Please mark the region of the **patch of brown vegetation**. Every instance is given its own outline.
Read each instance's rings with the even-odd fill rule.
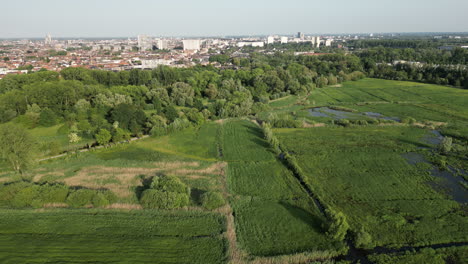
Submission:
[[[325,261],[330,259],[334,256],[331,252],[325,251],[318,251],[314,252],[310,252],[300,253],[288,255],[284,255],[269,257],[256,257],[252,260],[248,263],[255,264],[280,264],[311,263],[315,263],[315,261]]]
[[[139,210],[143,209],[141,205],[140,204],[136,204],[120,203],[116,203],[109,205],[104,208],[107,209],[116,209],[133,210]]]
[[[33,181],[36,182],[40,181],[43,178],[41,177],[47,176],[49,175],[62,177],[65,176],[65,171],[52,171],[54,172],[49,172],[37,174],[33,177]]]
[[[320,127],[324,127],[327,125],[324,123],[317,123],[311,124],[307,122],[303,122],[303,126],[301,127],[306,128]]]
[[[9,177],[4,177],[0,178],[0,183],[7,182],[7,181],[11,181],[13,180]]]
[[[66,208],[69,206],[65,203],[46,203],[48,204],[44,204],[43,207],[44,208]]]
[[[227,120],[225,119],[220,119],[215,121],[214,122],[218,124],[222,124]]]
[[[171,174],[177,176],[183,176],[193,174],[214,175],[221,175],[225,172],[223,170],[227,163],[223,162],[218,162],[206,168],[202,169],[180,169],[172,171]]]
[[[110,190],[118,196],[123,198],[131,196],[134,193],[133,188],[142,185],[141,180],[138,176],[143,175],[153,176],[159,173],[164,173],[169,175],[180,176],[194,179],[205,178],[209,175],[223,175],[225,163],[216,163],[206,168],[200,169],[196,169],[201,165],[197,162],[161,162],[153,164],[157,167],[151,168],[124,168],[114,167],[94,166],[81,169],[76,175],[64,179],[63,181],[66,185],[73,186],[80,186],[93,189],[100,189],[102,188]]]
[[[201,165],[197,162],[158,162],[153,164],[158,168],[162,170],[169,170],[187,167],[190,167],[195,168],[200,166]]]

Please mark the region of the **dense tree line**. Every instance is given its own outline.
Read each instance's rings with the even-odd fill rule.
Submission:
[[[364,69],[370,77],[397,80],[403,80],[430,83],[468,88],[468,49],[453,46],[448,49],[440,49],[440,45],[453,44],[454,40],[416,40],[365,40],[355,41],[349,44],[357,49],[354,52],[360,59]],[[462,40],[457,40],[455,44],[462,45]]]
[[[447,50],[432,48],[422,49],[406,48],[402,49],[398,48],[387,48],[380,46],[379,47],[371,48],[357,52],[357,55],[362,59],[363,63],[369,63],[373,62],[380,63],[393,63],[394,61],[401,60],[425,63],[427,64],[450,65],[468,65],[468,49],[459,48],[455,48],[452,50]]]
[[[129,135],[154,134],[162,134],[194,125],[199,125],[208,119],[246,116],[268,109],[267,101],[290,94],[306,94],[317,87],[321,87],[347,80],[355,80],[363,77],[362,67],[357,56],[337,54],[318,57],[296,56],[289,54],[278,54],[271,56],[253,53],[237,70],[198,66],[190,68],[174,68],[162,66],[152,70],[136,70],[116,72],[78,68],[67,68],[58,73],[49,71],[6,77],[0,81],[0,122],[14,121],[30,128],[38,126],[50,126],[64,122],[70,134],[70,140],[78,140],[82,137],[93,137],[101,144],[128,139]]]

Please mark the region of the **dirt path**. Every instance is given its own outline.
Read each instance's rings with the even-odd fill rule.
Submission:
[[[36,160],[39,162],[54,159],[62,157],[69,155],[68,151],[67,153],[65,153],[49,157]],[[125,143],[127,143],[142,139],[150,137],[148,136],[150,135],[145,135],[141,137],[135,137],[128,140],[130,141],[120,142],[115,144],[115,145],[119,145]],[[106,147],[104,146],[95,146],[97,147],[88,148],[84,147],[78,150],[79,153],[87,152],[91,150],[100,149]]]
[[[232,208],[229,203],[230,195],[227,185],[227,175],[226,171],[228,164],[226,163],[222,170],[222,183],[221,185],[222,189],[222,193],[226,201],[228,201],[226,205],[218,210],[219,212],[225,215],[226,219],[226,232],[223,234],[228,241],[228,259],[229,257],[228,263],[233,264],[243,263],[247,263],[246,258],[247,254],[240,249],[237,244],[237,238],[235,228],[234,217]]]

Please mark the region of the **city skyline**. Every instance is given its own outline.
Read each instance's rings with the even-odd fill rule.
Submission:
[[[269,1],[261,0],[253,3],[243,0],[237,1],[235,6],[225,1],[210,0],[194,2],[183,0],[174,3],[140,0],[130,2],[121,0],[81,1],[79,6],[70,6],[67,1],[49,0],[40,1],[25,0],[20,3],[12,2],[1,4],[6,13],[0,17],[0,23],[7,26],[0,28],[0,38],[42,38],[49,33],[55,38],[85,38],[134,37],[139,34],[154,36],[188,37],[269,35],[271,34],[290,35],[298,31],[308,34],[340,34],[408,32],[465,32],[468,24],[468,17],[464,15],[464,10],[468,9],[468,2],[453,0],[442,2],[416,0],[411,2],[399,0],[393,1],[384,0],[377,3],[367,0],[351,3],[341,0],[328,3],[301,0],[291,1],[287,7],[280,1]]]

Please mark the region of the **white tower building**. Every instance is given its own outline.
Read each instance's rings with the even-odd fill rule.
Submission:
[[[152,48],[152,41],[150,37],[146,35],[138,35],[138,47],[140,51],[144,51],[151,50]]]
[[[50,33],[48,33],[45,38],[45,43],[46,45],[50,45],[52,42],[52,38]]]
[[[200,40],[196,39],[186,39],[188,40],[183,40],[183,49],[186,50],[196,50],[196,51],[200,50]]]

